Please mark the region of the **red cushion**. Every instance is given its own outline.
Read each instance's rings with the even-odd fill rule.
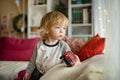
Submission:
[[[14,79],[17,80],[21,80],[21,76],[22,78],[26,72],[26,70],[23,70],[18,73],[18,78]]]
[[[36,43],[36,42],[40,40],[40,38],[36,38],[26,39],[19,39],[8,37],[4,37],[3,42],[3,48],[6,49],[26,49],[33,48],[33,47]]]
[[[40,38],[36,38],[26,39],[19,39],[8,37],[3,37],[2,44],[3,45],[1,50],[0,51],[0,60],[9,61],[29,61],[33,53],[33,51],[37,42],[41,39]]]
[[[3,45],[3,39],[4,38],[0,37],[0,53]]]
[[[70,38],[66,36],[65,35],[64,40],[70,47],[73,53],[74,52],[76,54],[77,54],[79,50],[86,42],[87,41],[82,39],[78,38],[80,39],[76,38]]]
[[[102,54],[104,49],[105,43],[105,38],[101,38],[98,34],[86,42],[84,46],[80,48],[79,52],[77,53],[79,54],[77,54],[81,61],[83,61],[93,56],[100,54]]]
[[[3,49],[2,52],[2,54],[0,54],[0,60],[5,61],[29,61],[33,53],[33,49],[19,50],[9,50]]]

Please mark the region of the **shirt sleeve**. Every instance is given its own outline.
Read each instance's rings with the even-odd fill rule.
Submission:
[[[71,51],[71,49],[67,43],[63,41],[64,46],[62,54],[63,52],[63,54],[66,53],[64,52]]]
[[[36,58],[37,54],[37,46],[36,46],[33,53],[32,58],[31,58],[26,70],[27,73],[32,74],[32,73],[36,66],[35,65]]]

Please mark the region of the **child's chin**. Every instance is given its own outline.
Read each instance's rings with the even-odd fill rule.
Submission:
[[[57,40],[61,40],[63,39],[59,39]]]
[[[58,41],[59,40],[63,39],[62,35],[61,37],[58,37]]]
[[[63,38],[64,37],[60,37],[59,40],[62,40]]]

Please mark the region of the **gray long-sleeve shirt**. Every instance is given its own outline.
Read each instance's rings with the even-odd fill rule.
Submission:
[[[63,61],[59,58],[67,51],[71,51],[71,50],[67,43],[61,40],[56,43],[57,44],[51,45],[47,45],[44,40],[42,40],[39,42],[38,43],[35,48],[33,55],[29,63],[26,71],[28,72],[26,73],[32,74],[33,70],[36,68],[42,73],[44,74],[45,72],[55,65],[60,63]]]

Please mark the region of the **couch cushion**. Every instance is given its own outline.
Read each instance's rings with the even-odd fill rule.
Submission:
[[[0,60],[5,61],[29,61],[32,56],[33,52],[33,49],[19,50],[9,50],[3,49],[2,52],[2,54],[0,54]]]
[[[29,62],[30,61],[0,61],[0,80],[15,80],[17,77],[19,72],[26,69]]]
[[[18,77],[14,80],[21,80],[22,76],[23,78],[26,72],[26,70],[23,70],[19,72],[18,75]]]
[[[83,61],[93,56],[100,54],[102,54],[104,49],[105,43],[105,38],[100,37],[98,34],[97,35],[93,37],[89,40],[87,41],[83,47],[81,47],[77,55],[78,55],[81,61]]]
[[[74,52],[76,54],[77,54],[79,50],[87,41],[79,38],[70,38],[66,36],[65,35],[64,40],[70,47],[73,53]]]
[[[17,49],[15,50],[22,49],[28,49],[33,48],[34,45],[35,47],[36,42],[40,40],[40,38],[36,38],[26,39],[19,39],[8,37],[4,37],[3,40],[3,48],[6,49]]]
[[[5,61],[29,61],[33,53],[33,51],[35,47],[35,46],[40,39],[41,38],[37,38],[25,39],[19,39],[7,37],[4,37],[2,42],[3,44],[0,54],[0,60]]]
[[[0,37],[0,53],[3,45],[3,39],[4,38]]]

